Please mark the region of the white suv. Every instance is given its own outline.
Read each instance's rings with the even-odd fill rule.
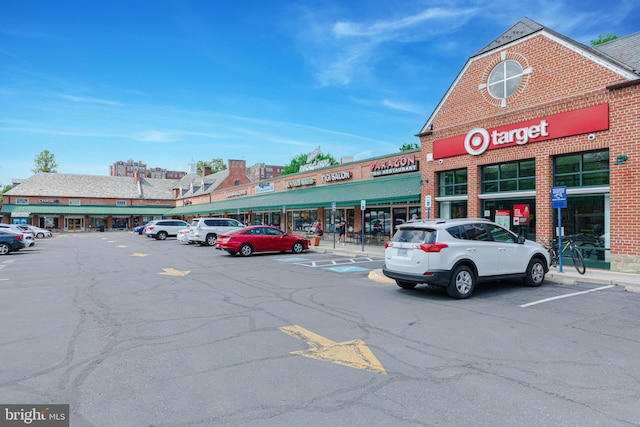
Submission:
[[[419,283],[446,287],[448,294],[455,298],[466,298],[471,295],[477,283],[499,279],[522,278],[526,286],[539,286],[543,283],[545,275],[549,271],[550,260],[548,252],[539,244],[519,236],[495,223],[482,219],[445,219],[447,220],[413,221],[399,225],[395,234],[385,247],[384,275],[394,279],[399,286],[405,289],[412,289]]]
[[[148,237],[153,237],[159,240],[166,240],[167,237],[172,236],[177,236],[179,231],[179,230],[188,228],[189,224],[185,221],[173,219],[165,219],[153,221],[147,224],[145,228],[145,235]]]
[[[214,246],[218,234],[226,234],[244,228],[244,225],[240,222],[234,219],[228,218],[197,218],[192,221],[188,238],[190,242],[195,242],[203,245]]]

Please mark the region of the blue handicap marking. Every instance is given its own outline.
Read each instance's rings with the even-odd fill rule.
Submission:
[[[292,257],[288,258],[281,258],[275,259],[275,261],[284,262],[296,262],[307,261],[308,259],[309,258],[297,257]]]
[[[367,271],[371,269],[356,266],[344,265],[341,266],[329,267],[324,268],[327,270],[333,271],[339,273],[344,273],[362,271]]]

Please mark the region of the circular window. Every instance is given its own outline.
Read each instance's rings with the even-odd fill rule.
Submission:
[[[487,83],[487,90],[492,97],[499,99],[505,99],[514,93],[518,89],[523,77],[523,70],[521,65],[515,60],[506,60],[501,62],[493,69],[489,75]]]

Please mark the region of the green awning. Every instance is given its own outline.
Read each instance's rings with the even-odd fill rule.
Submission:
[[[26,205],[4,204],[1,208],[0,213],[7,214],[21,213],[31,215],[35,214],[40,216],[45,215],[103,215],[142,216],[164,216],[174,207],[168,206],[76,206],[53,204],[49,205]]]
[[[218,212],[233,212],[239,209],[240,211],[279,210],[284,206],[288,209],[313,208],[330,206],[334,202],[339,206],[359,206],[362,199],[366,200],[367,206],[393,203],[410,202],[420,202],[421,173],[409,173],[388,177],[384,177],[361,181],[355,181],[339,184],[330,184],[244,197],[209,203],[176,207],[164,214],[168,216],[195,215]]]

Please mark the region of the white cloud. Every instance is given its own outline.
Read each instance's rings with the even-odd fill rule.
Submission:
[[[321,16],[310,14],[306,16],[305,24],[311,23],[300,30],[308,37],[300,37],[309,44],[300,47],[317,70],[317,78],[322,86],[346,86],[351,84],[357,75],[360,81],[375,68],[376,63],[381,62],[388,54],[383,47],[388,43],[407,43],[426,42],[441,34],[445,34],[462,25],[471,17],[478,13],[478,8],[437,8],[426,8],[416,13],[406,12],[401,16],[385,20],[360,21],[346,20],[327,20],[323,22]]]
[[[149,130],[147,131],[139,132],[131,135],[131,138],[137,140],[145,142],[153,142],[164,143],[173,142],[177,140],[173,134],[169,132],[160,131],[154,130]]]
[[[121,105],[119,102],[101,99],[89,97],[83,97],[71,95],[63,94],[57,94],[56,96],[62,99],[67,100],[74,102],[81,103],[88,103],[104,105],[116,106]]]

